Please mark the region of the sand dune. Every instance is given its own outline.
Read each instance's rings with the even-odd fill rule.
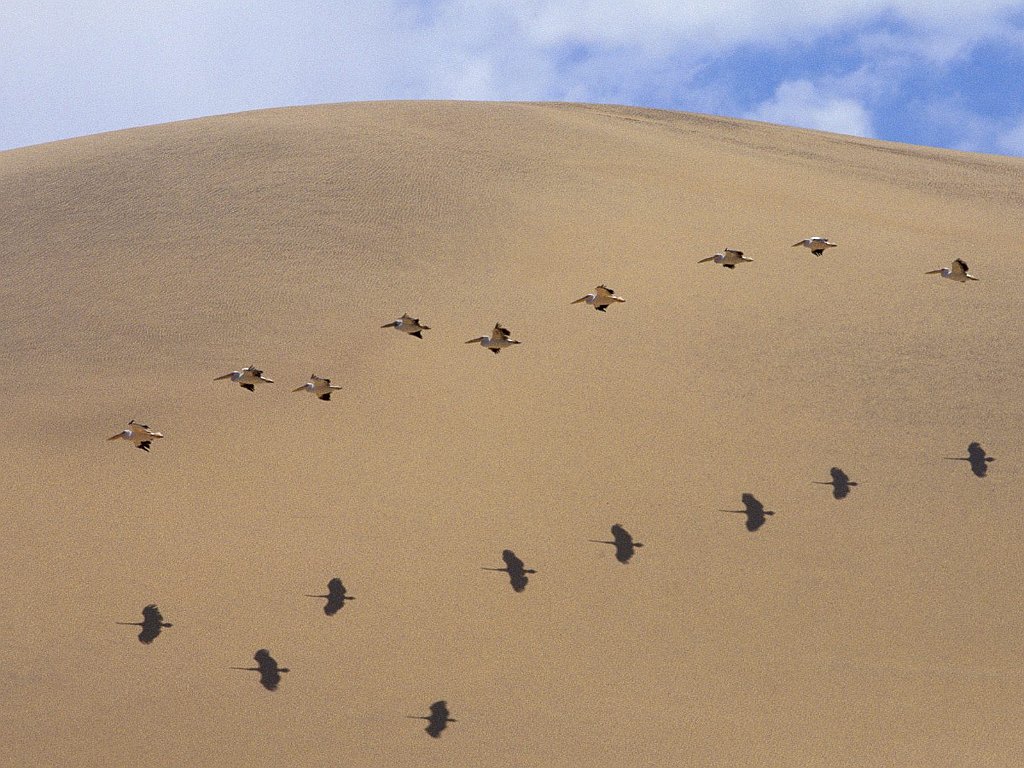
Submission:
[[[107,134],[1,153],[3,480],[4,529],[0,733],[14,765],[282,766],[1013,765],[1024,751],[1021,731],[1024,523],[1021,516],[1024,348],[1018,253],[1024,161],[902,146],[739,121],[611,106],[456,103],[372,103],[262,111]],[[272,694],[244,671],[258,647],[292,671]],[[148,454],[107,438],[133,417],[166,434]],[[599,543],[618,521],[647,545],[624,567]],[[174,625],[147,646],[126,626],[152,601]],[[444,698],[458,721],[435,742],[411,719]],[[357,599],[330,619],[310,597],[337,575]],[[519,595],[495,572],[507,547],[538,571]],[[497,355],[463,344],[499,321],[524,343]],[[253,362],[276,381],[253,394],[213,377]],[[571,302],[601,282],[628,299],[604,313]],[[754,534],[734,514],[748,492],[776,513]],[[344,387],[328,404],[293,392],[312,371]],[[963,285],[922,273],[964,257],[981,282]],[[432,327],[421,341],[380,326],[407,311]],[[997,459],[982,479],[959,461],[974,440]],[[728,246],[755,258],[733,271],[696,261]],[[860,484],[840,502],[821,484],[835,465]],[[790,244],[818,233],[840,244],[819,259]]]

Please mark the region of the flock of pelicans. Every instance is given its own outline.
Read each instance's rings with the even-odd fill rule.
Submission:
[[[275,691],[288,668],[280,667],[267,649],[259,649],[254,655],[255,667],[231,667],[235,669],[259,672],[262,687]],[[523,593],[528,583],[528,575],[535,574],[512,550],[506,549],[500,555],[506,567],[482,569],[507,573],[512,590]],[[137,639],[145,644],[153,643],[163,628],[170,628],[155,603],[142,608],[142,622],[117,622],[117,624],[142,627]],[[614,545],[617,562],[625,564],[631,560],[637,548],[642,547],[621,524],[611,526],[612,540],[588,540],[594,543]],[[165,437],[161,432],[151,430],[149,426],[130,420],[126,428],[108,440],[126,440],[147,453],[154,440]],[[720,510],[745,515],[747,530],[756,532],[774,512],[765,509],[762,503],[749,492],[741,496],[744,510]],[[275,383],[261,370],[251,365],[219,376],[214,380],[228,380],[253,393],[257,385]],[[327,599],[323,609],[326,616],[332,616],[343,608],[346,601],[353,600],[340,579],[335,577],[328,582],[326,594],[305,596]],[[505,348],[522,343],[512,338],[509,330],[497,322],[490,334],[467,340],[466,344],[476,343],[496,354]],[[453,719],[444,699],[431,703],[428,716],[406,716],[429,721],[425,732],[436,739]],[[570,303],[586,303],[603,313],[613,304],[625,302],[613,289],[601,284],[592,292]],[[325,401],[329,401],[333,392],[342,388],[331,383],[331,379],[311,374],[308,381],[292,392],[308,392]],[[993,460],[976,441],[968,445],[968,457],[948,457],[957,460],[969,461],[975,475],[982,477],[987,473],[987,464]],[[844,499],[856,485],[842,469],[832,467],[830,482],[814,481],[818,484],[831,485],[834,499]],[[384,326],[420,339],[430,328],[406,313]],[[753,260],[738,250],[728,248],[697,263],[713,262],[729,269]],[[963,260],[957,258],[950,267],[927,271],[961,283],[976,280]],[[817,257],[837,244],[824,237],[814,236],[794,243],[793,247],[803,246]]]

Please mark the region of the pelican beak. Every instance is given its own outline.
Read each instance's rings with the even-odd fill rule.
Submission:
[[[587,298],[587,296],[584,296],[570,303],[573,304],[584,302]]]
[[[928,271],[924,274],[939,274],[943,271],[941,269],[938,269],[934,270]]]
[[[214,380],[221,380],[229,378],[232,376],[232,373],[228,373],[221,376],[216,377]]]
[[[391,328],[395,327],[395,323],[389,323],[380,327],[383,329]]]
[[[122,437],[122,433],[119,433],[109,438],[107,438],[107,441],[111,441],[116,440]]]
[[[702,263],[709,262],[714,260],[714,259],[713,255],[712,257],[708,257],[700,260],[696,263]]]
[[[298,392],[302,391],[306,389],[306,385],[304,385],[292,390],[292,392]]]
[[[465,342],[465,344],[478,343],[485,337],[478,337],[473,339],[472,339]]]

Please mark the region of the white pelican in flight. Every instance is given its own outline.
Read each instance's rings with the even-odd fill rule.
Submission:
[[[149,451],[152,440],[165,437],[162,433],[153,431],[146,425],[130,420],[128,423],[128,428],[109,438],[110,441],[121,439],[130,441],[138,448],[147,452]]]
[[[306,391],[312,393],[322,400],[329,401],[331,396],[332,391],[341,390],[342,386],[332,385],[330,379],[311,374],[310,379],[307,383],[291,391],[294,392]]]
[[[791,247],[803,246],[811,250],[812,254],[816,256],[821,256],[825,249],[838,246],[826,237],[816,236],[804,239],[796,243]]]
[[[273,380],[263,377],[263,370],[257,369],[253,364],[238,371],[234,371],[215,378],[215,380],[229,379],[251,392],[255,392],[255,384],[260,383],[273,383]]]
[[[572,302],[574,304],[584,302],[594,306],[597,311],[605,312],[608,306],[616,302],[620,303],[625,302],[625,299],[616,295],[614,289],[609,288],[604,285],[599,285],[592,294],[590,293]]]
[[[977,281],[979,279],[969,273],[969,268],[966,262],[958,258],[952,262],[951,267],[928,271],[926,274],[940,274],[943,278],[948,278],[957,282],[965,283],[969,280]]]
[[[382,326],[382,328],[394,328],[409,335],[422,339],[422,331],[431,329],[430,327],[421,324],[418,318],[412,318],[407,314],[403,314],[399,319]]]
[[[500,352],[502,348],[521,343],[520,341],[511,339],[509,330],[505,328],[498,322],[494,328],[490,336],[483,336],[472,339],[466,342],[466,344],[479,343],[485,348],[490,350],[496,354]]]
[[[746,262],[750,262],[754,260],[745,256],[742,251],[731,249],[724,249],[724,251],[700,260],[698,263],[703,263],[712,261],[725,267],[731,269],[735,269],[736,265]]]

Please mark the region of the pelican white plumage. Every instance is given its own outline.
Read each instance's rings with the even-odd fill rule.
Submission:
[[[968,272],[969,268],[966,262],[959,258],[953,261],[950,268],[943,268],[929,271],[925,274],[939,274],[943,277],[959,282],[964,283],[970,280],[975,281],[979,279]]]
[[[794,243],[792,247],[803,246],[811,250],[812,254],[816,256],[821,256],[826,248],[837,247],[836,243],[830,241],[827,237],[813,236]]]
[[[754,259],[744,256],[742,251],[727,248],[722,252],[717,253],[714,255],[700,260],[698,263],[713,262],[721,265],[726,268],[735,269],[736,265],[746,262],[750,262]]]
[[[152,440],[165,437],[162,433],[153,431],[146,425],[130,420],[128,423],[128,428],[109,438],[108,441],[121,439],[130,441],[138,448],[148,453]]]
[[[605,312],[608,306],[614,303],[624,303],[625,299],[616,295],[614,289],[609,288],[602,284],[597,287],[593,293],[590,293],[570,303],[573,304],[584,302],[593,306],[598,311]]]
[[[310,379],[307,383],[291,391],[298,392],[304,391],[312,393],[322,400],[329,401],[333,391],[342,390],[342,386],[332,385],[330,379],[311,374]]]
[[[496,354],[506,347],[522,343],[521,341],[510,339],[510,331],[497,322],[490,336],[483,336],[472,339],[466,342],[466,344],[479,343],[485,348],[490,350]]]
[[[233,371],[215,378],[214,380],[220,380],[229,379],[233,382],[237,383],[243,388],[251,392],[255,392],[255,385],[258,383],[274,383],[271,379],[264,377],[264,371],[257,369],[253,364],[238,371]]]
[[[384,329],[389,328],[394,328],[409,335],[422,339],[422,331],[431,329],[430,327],[421,324],[419,318],[413,318],[406,313],[396,320],[380,327]]]

